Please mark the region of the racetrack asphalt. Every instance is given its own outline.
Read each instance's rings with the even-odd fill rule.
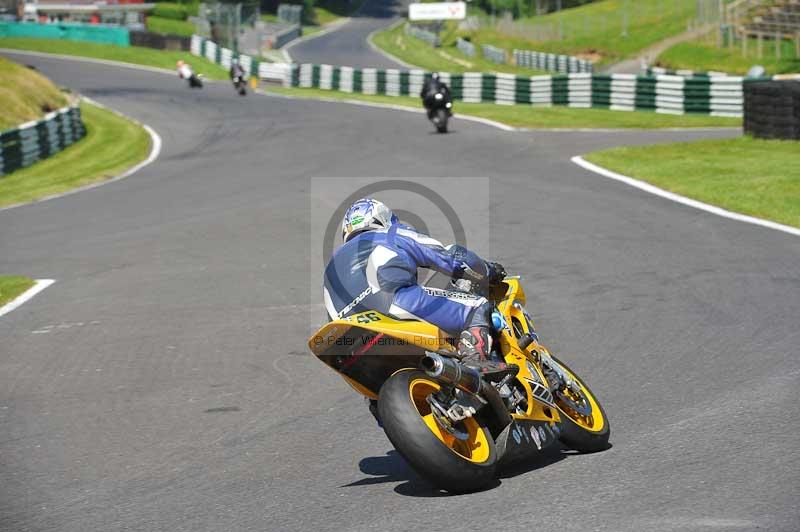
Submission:
[[[400,18],[405,11],[405,1],[390,0],[386,1],[366,0],[365,4],[352,16],[351,20],[335,30],[320,36],[299,42],[288,49],[294,63],[305,63],[326,64],[359,68],[406,68],[365,44],[370,33],[387,27]]]
[[[160,158],[128,179],[54,200],[0,212],[0,271],[56,280],[54,285],[0,320],[0,531],[418,530],[423,529],[609,531],[796,531],[800,524],[799,411],[794,404],[800,379],[800,238],[722,218],[661,199],[586,171],[569,162],[570,156],[609,146],[735,135],[732,131],[508,132],[454,118],[452,135],[434,135],[422,115],[324,102],[236,95],[226,82],[191,91],[176,77],[109,66],[5,54],[80,92],[152,126],[164,140]],[[310,177],[484,176],[491,180],[491,230],[496,259],[524,278],[529,305],[544,342],[586,379],[612,419],[612,449],[588,456],[558,453],[503,472],[496,488],[472,495],[442,496],[423,482],[400,459],[355,392],[309,353],[304,343],[317,325],[308,316],[323,314],[318,285],[309,286],[309,212]]]

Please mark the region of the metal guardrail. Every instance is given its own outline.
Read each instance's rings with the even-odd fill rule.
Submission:
[[[405,33],[422,40],[434,47],[438,47],[442,45],[439,36],[435,33],[418,27],[411,24],[405,24]]]
[[[85,127],[82,121],[79,107],[76,103],[45,115],[43,119],[22,124],[15,128],[0,132],[0,177],[8,174],[18,169],[27,167],[60,151],[82,138],[86,133]]]
[[[474,57],[477,53],[475,45],[468,41],[464,39],[459,37],[456,42],[456,46],[459,51],[466,55],[470,57]]]
[[[525,50],[514,49],[512,54],[516,65],[539,70],[543,70],[565,74],[570,73],[578,73],[593,72],[594,67],[592,62],[572,56]]]
[[[303,5],[289,4],[279,4],[277,11],[277,18],[282,21],[295,24],[301,24],[302,19]]]
[[[487,44],[483,44],[481,47],[483,56],[490,61],[499,64],[506,64],[506,53],[503,49]]]

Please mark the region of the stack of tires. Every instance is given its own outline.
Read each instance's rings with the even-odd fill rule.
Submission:
[[[787,139],[800,140],[800,81],[744,81],[744,126],[745,132],[757,138],[776,139]]]

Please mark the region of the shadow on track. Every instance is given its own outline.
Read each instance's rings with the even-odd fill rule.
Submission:
[[[370,476],[343,486],[348,487],[366,486],[392,482],[402,482],[393,489],[396,493],[406,496],[423,498],[452,496],[446,492],[434,487],[415,472],[395,450],[389,450],[385,456],[368,457],[361,460],[359,466],[360,471]],[[563,460],[573,453],[560,447],[555,447],[545,451],[537,457],[502,466],[499,471],[498,480],[481,491],[491,490],[499,486],[504,478],[512,478],[523,474],[532,472]]]

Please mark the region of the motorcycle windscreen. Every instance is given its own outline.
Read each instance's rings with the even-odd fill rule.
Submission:
[[[415,337],[406,335],[393,335],[381,330],[368,328],[338,321],[330,323],[321,329],[309,342],[312,352],[328,366],[377,395],[383,383],[398,370],[408,368],[418,368],[421,359],[425,353],[426,348],[418,342],[414,342]],[[432,345],[427,349],[436,350],[438,345]]]

